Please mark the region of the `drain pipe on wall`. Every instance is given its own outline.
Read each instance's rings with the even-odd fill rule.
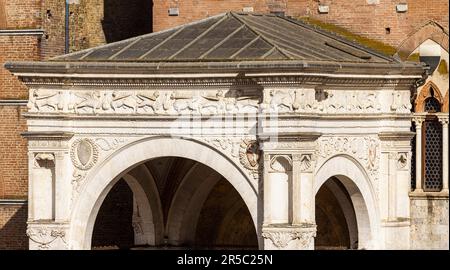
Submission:
[[[70,38],[69,20],[70,14],[69,5],[71,1],[72,0],[66,0],[65,3],[65,54],[67,54],[69,53],[69,49],[70,43],[69,44]]]

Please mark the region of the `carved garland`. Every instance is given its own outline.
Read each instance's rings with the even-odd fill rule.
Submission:
[[[62,240],[65,245],[67,245],[65,238],[65,231],[61,229],[53,229],[49,231],[47,228],[31,228],[27,229],[26,233],[30,240],[38,244],[38,248],[42,250],[44,250],[49,249],[50,245],[59,238]]]

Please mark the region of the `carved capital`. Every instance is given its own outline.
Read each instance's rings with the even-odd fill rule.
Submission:
[[[400,152],[396,155],[397,165],[397,169],[402,170],[407,170],[408,168],[408,158],[409,156],[407,152]]]
[[[420,115],[420,116],[417,115],[413,117],[413,122],[415,123],[416,129],[421,129],[422,127],[422,125],[425,120],[425,116]]]
[[[303,172],[312,172],[314,168],[314,164],[313,155],[311,154],[302,154],[300,157],[300,170]]]
[[[55,166],[55,155],[52,153],[36,153],[34,159],[34,167],[37,168],[54,168]]]
[[[440,123],[444,126],[448,126],[449,122],[449,115],[447,114],[445,115],[438,115],[438,119]]]
[[[291,226],[285,227],[279,227],[274,225],[262,228],[262,235],[265,240],[265,249],[314,249],[314,238],[316,235],[316,226],[314,225],[303,226],[295,227]]]

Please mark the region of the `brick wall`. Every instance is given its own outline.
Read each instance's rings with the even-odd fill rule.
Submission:
[[[28,99],[28,89],[8,71],[2,65],[7,61],[35,61],[39,60],[39,52],[40,38],[36,36],[9,36],[0,36],[0,99]]]
[[[3,12],[6,17],[6,23],[2,26],[7,26],[2,28],[1,19],[0,20],[0,28],[17,29],[31,29],[40,28],[41,24],[41,11],[40,7],[41,3],[41,0],[0,0],[0,18]]]
[[[287,0],[213,0],[194,0],[176,1],[154,0],[154,11],[153,26],[155,31],[161,30],[231,10],[242,11],[244,7],[253,7],[254,12],[285,12],[287,16],[302,17],[310,17],[346,28],[352,32],[384,42],[397,47],[409,34],[429,20],[434,20],[448,29],[449,24],[448,9],[449,2],[445,0],[431,0],[427,1],[413,0],[407,1],[409,10],[405,13],[396,13],[396,5],[401,1],[393,0],[357,0],[353,1],[343,0],[328,0],[319,2],[329,5],[329,14],[318,14],[318,1],[312,0],[291,1]],[[172,7],[179,7],[180,16],[168,16],[168,10]],[[391,29],[388,35],[386,28]]]
[[[0,147],[0,152],[2,155],[2,159],[0,159],[0,199],[22,198],[21,199],[27,198],[28,176],[28,160],[27,155],[26,140],[21,137],[20,133],[26,130],[26,123],[24,119],[21,115],[25,110],[26,108],[22,106],[0,106],[0,114],[1,118],[0,125],[0,136],[1,140]]]
[[[28,238],[26,235],[27,205],[4,205],[0,204],[0,250],[11,249],[15,250],[28,249]]]

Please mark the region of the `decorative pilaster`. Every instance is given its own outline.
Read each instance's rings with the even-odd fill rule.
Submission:
[[[314,214],[314,179],[313,174],[315,163],[316,140],[321,135],[313,133],[304,134],[299,133],[273,137],[269,140],[262,142],[262,149],[264,153],[264,221],[262,229],[265,249],[314,249],[314,238],[316,234],[316,228]]]
[[[53,221],[57,223],[65,222],[69,219],[70,211],[69,206],[70,198],[66,195],[71,193],[70,186],[70,171],[68,171],[69,156],[68,143],[73,135],[72,133],[58,132],[25,132],[21,135],[28,139],[29,175],[29,195],[28,202],[29,206],[28,219],[31,222],[39,222],[45,220],[45,222]]]
[[[448,131],[449,117],[448,113],[446,114],[442,114],[438,115],[439,120],[442,125],[442,148],[443,146],[442,153],[442,171],[443,169],[442,182],[443,180],[442,192],[448,192],[449,188],[449,172],[448,174],[449,166],[449,158],[448,141],[449,143]]]
[[[379,134],[381,145],[381,154],[380,169],[381,171],[379,200],[380,202],[380,211],[382,231],[384,232],[384,248],[389,249],[408,249],[410,240],[410,202],[409,193],[411,189],[410,179],[411,147],[411,140],[414,134],[411,132],[387,132]]]

